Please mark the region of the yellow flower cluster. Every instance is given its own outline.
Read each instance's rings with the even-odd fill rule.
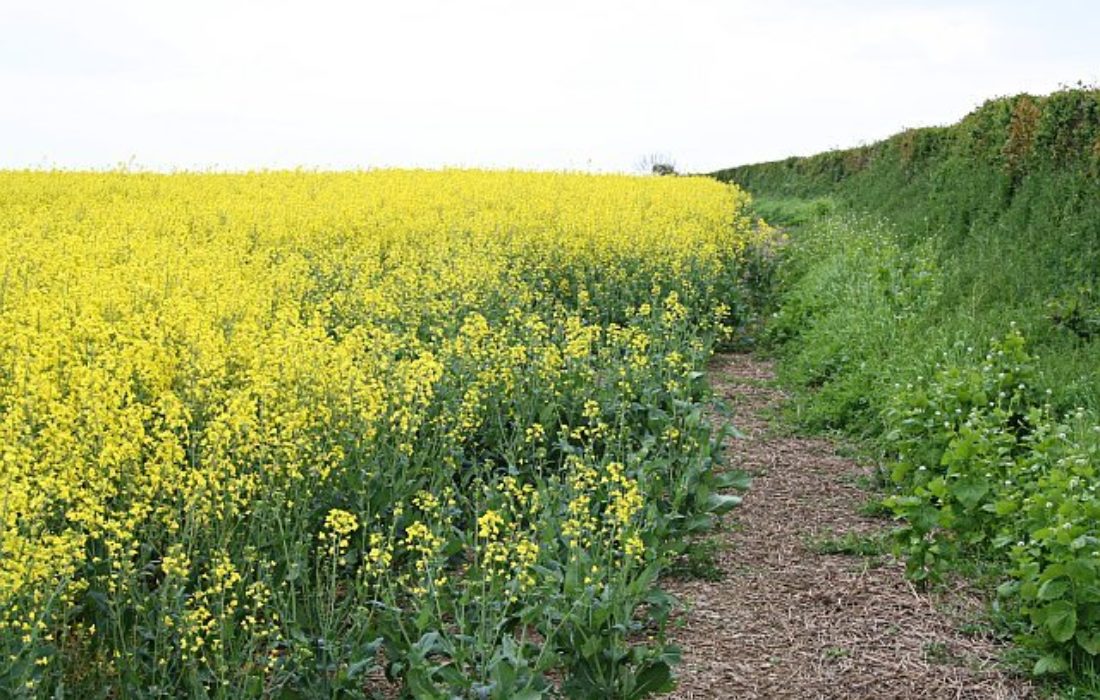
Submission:
[[[350,545],[350,535],[359,528],[359,522],[355,515],[347,511],[333,508],[329,511],[324,522],[324,528],[318,537],[326,543],[326,551],[330,557],[339,559],[342,563],[346,563],[344,557]]]
[[[728,264],[754,237],[740,190],[708,179],[509,172],[384,170],[340,173],[173,174],[0,172],[0,589],[0,629],[38,634],[45,618],[62,620],[89,585],[111,597],[146,595],[148,558],[172,585],[193,587],[176,617],[188,656],[198,658],[216,643],[218,626],[244,616],[240,537],[263,538],[250,529],[283,516],[305,518],[307,504],[347,502],[327,496],[374,479],[400,485],[407,469],[457,470],[465,450],[490,440],[520,466],[547,456],[557,417],[538,422],[517,413],[516,395],[554,406],[576,387],[606,383],[591,358],[611,345],[631,363],[612,380],[626,396],[633,388],[630,371],[645,371],[660,334],[632,324],[694,320],[716,334],[726,314],[716,289],[728,276]],[[422,591],[442,548],[448,495],[395,496],[421,513],[411,520],[390,502],[399,533],[364,511],[329,509],[320,529],[321,551],[350,561],[356,532],[363,531],[360,571],[374,579],[407,560],[410,587]],[[563,533],[580,544],[606,531],[633,557],[643,554],[631,524],[641,504],[638,486],[618,468],[568,464],[574,498]],[[514,480],[501,482],[509,516],[486,509],[476,523],[490,559],[505,555],[509,575],[528,588],[540,545],[528,528],[540,506],[538,492]],[[612,418],[595,399],[581,408],[585,423],[573,426],[585,440],[607,439]],[[607,508],[590,501],[602,488]]]
[[[502,478],[495,488],[488,491],[501,503],[499,509],[488,508],[477,518],[477,531],[478,551],[475,553],[481,566],[491,579],[503,582],[514,581],[515,588],[509,593],[509,599],[514,603],[518,598],[518,594],[533,587],[537,581],[533,570],[540,553],[537,528],[542,502],[540,492],[530,483],[521,483],[513,476],[509,475]]]
[[[168,551],[164,556],[162,560],[162,569],[165,575],[169,577],[173,577],[180,580],[186,580],[190,573],[191,569],[191,561],[185,551],[182,543],[175,543],[170,546]]]
[[[237,587],[242,582],[242,576],[226,552],[219,552],[213,556],[209,569],[200,576],[201,587],[187,600],[186,610],[180,625],[183,639],[181,647],[184,660],[197,659],[205,662],[207,649],[216,654],[221,652],[223,643],[219,629],[220,625],[233,619],[240,605]]]
[[[414,577],[406,573],[400,580],[402,584],[408,586],[408,590],[414,595],[424,595],[428,590],[424,580],[432,580],[430,574],[434,573],[432,568],[444,542],[443,538],[426,523],[420,520],[415,520],[407,527],[405,536],[402,541],[403,548],[412,556]],[[433,581],[440,582],[438,577]]]
[[[638,482],[626,474],[624,466],[616,461],[599,467],[586,464],[578,457],[570,457],[568,486],[571,497],[567,505],[568,515],[561,531],[573,547],[587,549],[599,541],[613,545],[633,559],[641,559],[644,554],[644,545],[639,535],[637,518],[645,504]]]

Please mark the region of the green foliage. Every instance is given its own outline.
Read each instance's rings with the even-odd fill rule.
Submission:
[[[1084,341],[1089,341],[1100,334],[1100,299],[1092,287],[1087,285],[1083,285],[1050,300],[1047,305],[1051,321],[1057,326],[1066,330]]]
[[[808,200],[800,198],[788,197],[784,198],[766,198],[758,199],[753,202],[753,209],[755,214],[761,217],[772,226],[785,227],[803,225],[823,216],[833,213],[837,208],[837,201],[830,197],[820,197]]]
[[[1011,515],[1004,504],[993,499],[999,484],[1010,476],[1005,472],[1022,449],[1022,441],[1030,426],[1028,410],[1037,403],[1032,400],[1034,373],[1021,336],[1015,332],[993,345],[984,358],[974,357],[974,348],[968,348],[956,358],[945,357],[930,379],[896,387],[884,413],[885,433],[882,440],[895,460],[891,477],[902,493],[886,501],[907,524],[899,533],[907,554],[910,574],[921,580],[945,561],[958,555],[957,546],[983,544],[991,534],[990,516]],[[975,464],[982,473],[974,474]]]
[[[893,229],[880,220],[845,213],[818,220],[790,233],[791,243],[784,250],[784,265],[779,278],[783,293],[782,302],[765,329],[764,344],[776,348],[784,360],[780,367],[781,377],[790,384],[813,389],[813,400],[801,401],[799,421],[817,430],[847,427],[858,432],[873,431],[878,409],[888,396],[888,388],[896,379],[895,364],[881,362],[892,354],[912,348],[909,337],[924,332],[928,311],[942,295],[942,279],[930,246],[923,245],[904,252]]]
[[[1095,291],[1100,283],[1100,90],[1082,87],[1039,98],[1024,96],[990,101],[954,126],[909,131],[867,147],[732,169],[715,175],[745,185],[778,216],[794,222],[776,277],[779,300],[763,339],[780,357],[780,377],[795,390],[794,412],[805,427],[840,430],[870,438],[888,460],[891,493],[885,503],[902,522],[894,542],[914,578],[925,579],[975,563],[1000,572],[998,609],[1022,646],[1030,651],[1034,673],[1087,677],[1100,651],[1100,444],[1100,306]],[[822,197],[838,203],[834,212],[800,218],[792,213]]]
[[[721,549],[721,543],[716,537],[707,537],[691,542],[682,556],[675,561],[670,569],[671,575],[689,579],[703,580],[713,582],[724,579],[725,573],[719,564],[717,556]]]
[[[810,550],[820,554],[841,554],[866,557],[874,557],[888,552],[888,542],[880,533],[864,534],[849,532],[839,536],[835,535],[818,536],[807,540],[807,546]]]
[[[1100,89],[1076,89],[1038,98],[1021,96],[990,101],[954,126],[911,130],[870,146],[809,157],[740,167],[714,173],[720,179],[741,183],[763,201],[788,201],[779,211],[792,210],[791,199],[817,200],[826,196],[840,205],[886,217],[897,226],[902,244],[909,245],[935,237],[942,245],[938,252],[947,264],[945,307],[970,306],[976,314],[1012,304],[1030,306],[1087,286],[1097,286],[1100,215]]]
[[[898,544],[907,556],[910,571],[917,579],[933,575],[957,561],[961,551],[981,550],[986,557],[1004,561],[1007,580],[998,589],[1030,623],[1018,640],[1042,653],[1034,671],[1041,674],[1068,669],[1076,657],[1100,654],[1100,496],[1097,491],[1097,470],[1100,465],[1100,429],[1095,416],[1081,409],[1059,416],[1045,400],[1048,394],[1037,389],[1033,362],[1018,331],[992,344],[985,356],[970,351],[946,362],[926,381],[899,389],[885,415],[887,431],[883,439],[895,460],[893,478],[899,492],[886,501],[905,522],[898,532]]]

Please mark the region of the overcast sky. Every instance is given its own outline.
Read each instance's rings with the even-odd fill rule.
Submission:
[[[647,154],[671,155],[681,171],[702,171],[873,141],[907,127],[953,122],[989,97],[1025,91],[1048,92],[1065,83],[1100,81],[1100,3],[1095,0],[1000,1],[784,1],[424,0],[283,2],[278,0],[98,1],[0,0],[0,167],[108,168],[123,163],[153,169],[245,169],[269,167],[487,166],[550,169],[633,170]]]

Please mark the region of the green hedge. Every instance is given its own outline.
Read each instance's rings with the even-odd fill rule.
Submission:
[[[902,521],[897,541],[915,578],[934,577],[968,557],[979,556],[1003,572],[999,593],[1020,643],[1034,651],[1036,673],[1092,668],[1100,646],[1100,343],[1100,90],[1081,87],[1039,97],[1025,95],[991,100],[953,126],[909,130],[870,146],[723,170],[712,175],[747,187],[758,199],[761,214],[793,227],[782,257],[779,304],[764,333],[781,358],[780,373],[797,391],[796,414],[809,427],[844,430],[872,439],[888,458],[888,504]]]

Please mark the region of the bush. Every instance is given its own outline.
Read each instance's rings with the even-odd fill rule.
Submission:
[[[1100,648],[1100,546],[1096,500],[1100,402],[1100,308],[1096,293],[1100,278],[1100,90],[1081,86],[1042,97],[1021,96],[991,100],[953,126],[910,130],[871,146],[730,169],[714,175],[746,186],[758,198],[755,210],[794,226],[782,251],[777,308],[764,331],[764,342],[780,355],[779,374],[795,390],[795,416],[808,428],[841,430],[875,440],[890,463],[891,506],[903,523],[897,542],[914,578],[933,578],[972,555],[1004,569],[1003,606],[1018,627],[1020,642],[1039,653],[1035,672],[1086,669]],[[821,200],[834,203],[827,211],[816,211]]]
[[[1018,636],[1018,641],[1042,653],[1033,670],[1039,673],[1067,670],[1075,658],[1100,654],[1100,501],[1096,480],[1100,459],[1100,420],[1082,408],[1059,416],[1044,399],[1049,395],[1038,387],[1034,363],[1019,332],[1013,331],[992,344],[984,356],[970,349],[947,361],[926,381],[899,387],[886,412],[884,440],[895,460],[891,476],[899,492],[885,501],[905,523],[898,531],[898,544],[907,557],[910,574],[919,579],[939,574],[962,554],[975,552],[1006,563],[1007,581],[998,589],[1030,623]]]

